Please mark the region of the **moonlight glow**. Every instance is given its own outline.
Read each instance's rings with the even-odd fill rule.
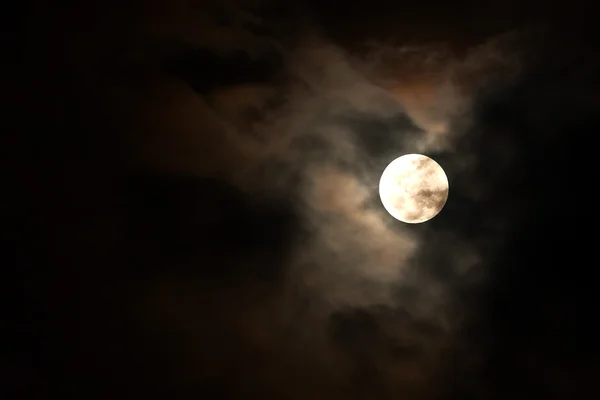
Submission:
[[[418,154],[407,154],[396,159],[387,166],[380,179],[379,188],[380,197],[384,207],[394,218],[407,223],[421,223],[429,220],[436,216],[444,206],[448,198],[449,186],[447,177],[443,169],[437,162],[426,156]]]

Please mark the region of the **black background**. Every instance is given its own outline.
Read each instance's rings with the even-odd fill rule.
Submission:
[[[10,45],[5,52],[9,61],[4,77],[6,99],[2,150],[5,176],[2,193],[3,270],[7,309],[3,314],[7,361],[16,398],[193,398],[279,397],[268,392],[246,393],[230,384],[227,375],[209,375],[194,387],[177,385],[167,354],[181,350],[169,347],[163,352],[149,352],[150,343],[171,343],[153,338],[130,317],[127,304],[142,283],[193,276],[211,283],[211,287],[246,287],[261,282],[276,288],[292,245],[306,234],[292,202],[255,199],[220,181],[141,170],[130,158],[132,144],[124,139],[127,128],[108,106],[101,77],[131,84],[136,82],[135,66],[123,66],[121,53],[140,5],[107,3],[87,6],[24,4],[8,26]],[[293,20],[293,10],[305,10],[333,39],[351,48],[359,39],[394,36],[394,40],[448,40],[459,50],[507,29],[535,22],[544,27],[544,33],[534,38],[524,60],[525,72],[510,86],[484,88],[477,96],[474,127],[457,144],[455,154],[439,154],[440,163],[462,154],[476,154],[480,165],[471,180],[485,183],[487,198],[472,204],[457,191],[434,224],[441,228],[450,226],[473,243],[496,234],[486,221],[500,219],[508,226],[502,248],[484,255],[491,278],[489,285],[457,293],[471,313],[449,369],[434,383],[443,388],[443,398],[591,398],[598,394],[596,379],[598,371],[596,200],[596,140],[599,129],[598,99],[599,79],[592,6],[579,2],[553,5],[513,2],[494,4],[443,3],[393,4],[380,1],[342,5],[331,0],[308,5],[265,6],[257,12],[274,19]],[[185,50],[161,62],[160,68],[183,79],[201,94],[223,85],[268,80],[279,72],[277,55],[255,62],[241,54],[228,59],[210,53]],[[334,339],[360,353],[360,342],[384,340],[371,333],[368,310],[341,311],[331,317]],[[501,169],[498,141],[507,142],[517,155],[508,169]],[[236,352],[238,335],[210,338],[219,350]],[[485,361],[473,368],[459,359],[463,347]],[[235,373],[253,375],[251,361]],[[205,323],[218,325],[219,318],[207,312]],[[253,269],[240,266],[253,258],[260,260]],[[432,265],[445,262],[430,255]]]

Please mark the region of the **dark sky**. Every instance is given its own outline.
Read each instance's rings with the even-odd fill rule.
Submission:
[[[2,199],[5,284],[4,342],[16,398],[117,399],[533,399],[585,399],[598,397],[597,261],[595,187],[596,137],[600,131],[599,68],[593,7],[584,2],[397,2],[374,0],[346,4],[330,0],[307,2],[241,1],[127,1],[78,4],[30,2],[8,14],[4,92],[7,98],[2,153],[5,175]],[[450,198],[441,213],[429,222],[411,226],[390,218],[379,201],[377,187],[382,170],[392,159],[413,151],[429,155],[444,167],[450,182]]]

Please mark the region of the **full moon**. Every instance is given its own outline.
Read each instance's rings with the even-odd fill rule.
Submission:
[[[394,218],[404,222],[413,224],[425,222],[435,217],[442,209],[446,203],[449,191],[449,182],[443,169],[436,161],[424,155],[418,154],[406,154],[392,161],[385,169],[382,174],[379,185],[379,192],[383,206]]]

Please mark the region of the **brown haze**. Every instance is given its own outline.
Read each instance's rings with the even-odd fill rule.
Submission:
[[[136,62],[141,70],[138,87],[123,89],[115,95],[115,101],[132,116],[130,132],[137,147],[139,163],[153,168],[221,179],[259,198],[293,198],[308,235],[294,244],[281,283],[234,284],[216,288],[203,281],[176,278],[146,283],[139,289],[134,310],[149,332],[170,332],[164,337],[185,355],[172,358],[174,379],[185,385],[212,380],[224,380],[244,391],[290,399],[325,398],[340,394],[350,398],[429,398],[438,389],[436,383],[445,366],[441,360],[453,344],[463,316],[453,308],[453,285],[423,273],[419,251],[442,252],[451,260],[452,273],[461,276],[481,267],[477,249],[449,231],[414,230],[391,219],[376,198],[379,171],[373,165],[384,165],[392,159],[373,160],[352,133],[352,125],[338,120],[338,115],[366,115],[383,119],[406,113],[422,132],[393,132],[398,157],[406,152],[453,152],[453,143],[468,125],[471,94],[493,70],[501,79],[510,79],[518,69],[513,57],[513,34],[485,40],[462,55],[455,55],[443,43],[403,46],[375,42],[358,55],[335,44],[315,26],[307,24],[298,36],[284,41],[250,32],[244,26],[264,22],[234,4],[224,14],[239,24],[234,28],[219,26],[215,15],[182,1],[157,8],[149,4],[147,14],[139,18],[139,31],[151,43],[174,37],[225,55],[238,48],[257,55],[274,46],[284,57],[288,80],[275,84],[250,84],[222,87],[202,97],[178,79],[159,72],[154,60],[161,57],[159,46],[139,46]],[[325,143],[323,157],[316,160],[294,144],[310,135]],[[367,326],[357,337],[346,337],[342,327],[348,312]],[[453,169],[454,178],[472,167],[468,156],[463,154]],[[260,258],[241,261],[250,269],[262,262]],[[273,98],[284,99],[275,107],[269,105]],[[260,118],[251,117],[251,110],[261,110]],[[264,170],[275,161],[281,168]]]

